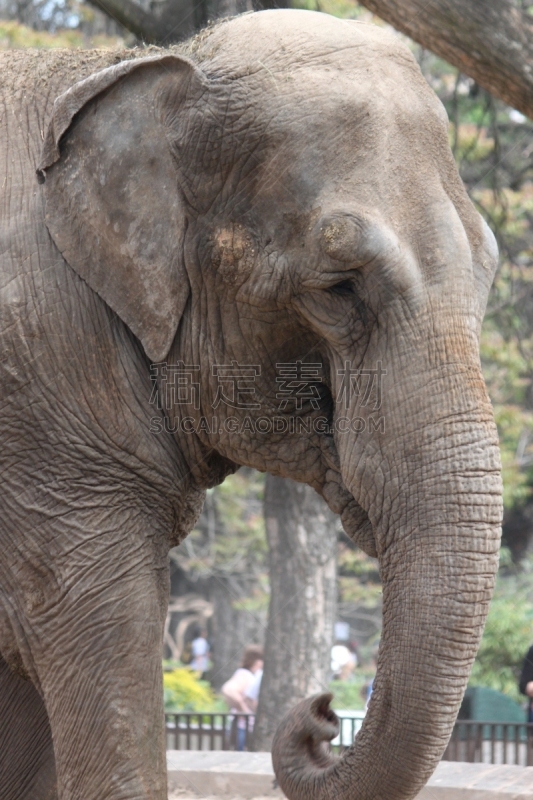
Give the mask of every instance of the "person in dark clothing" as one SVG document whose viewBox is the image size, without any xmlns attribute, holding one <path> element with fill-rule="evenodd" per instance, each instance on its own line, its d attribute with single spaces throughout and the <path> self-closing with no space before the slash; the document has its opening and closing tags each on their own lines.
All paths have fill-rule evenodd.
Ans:
<svg viewBox="0 0 533 800">
<path fill-rule="evenodd" d="M 531 646 L 527 653 L 523 663 L 519 684 L 519 691 L 527 697 L 529 702 L 528 707 L 528 722 L 533 724 L 533 646 Z"/>
</svg>

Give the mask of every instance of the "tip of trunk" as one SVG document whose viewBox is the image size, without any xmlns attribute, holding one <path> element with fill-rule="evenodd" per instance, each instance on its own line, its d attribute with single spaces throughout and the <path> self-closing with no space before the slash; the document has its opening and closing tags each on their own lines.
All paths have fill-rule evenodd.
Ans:
<svg viewBox="0 0 533 800">
<path fill-rule="evenodd" d="M 273 739 L 272 750 L 273 766 L 279 785 L 289 798 L 299 797 L 299 787 L 309 780 L 311 772 L 316 771 L 317 777 L 327 768 L 333 765 L 339 760 L 329 752 L 328 743 L 338 735 L 340 723 L 337 716 L 330 706 L 333 695 L 328 692 L 308 698 L 297 704 L 282 720 Z"/>
</svg>

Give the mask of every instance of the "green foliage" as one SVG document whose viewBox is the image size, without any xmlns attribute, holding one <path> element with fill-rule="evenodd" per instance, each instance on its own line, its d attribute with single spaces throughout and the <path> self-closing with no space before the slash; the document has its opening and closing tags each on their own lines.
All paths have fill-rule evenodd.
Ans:
<svg viewBox="0 0 533 800">
<path fill-rule="evenodd" d="M 208 713 L 220 712 L 226 710 L 224 702 L 216 698 L 208 682 L 199 679 L 197 673 L 186 667 L 178 667 L 169 671 L 165 671 L 163 675 L 165 712 L 193 712 L 200 711 Z"/>
<path fill-rule="evenodd" d="M 518 690 L 517 684 L 523 660 L 532 639 L 533 605 L 527 602 L 525 597 L 520 598 L 500 596 L 494 598 L 481 645 L 472 672 L 470 681 L 471 685 L 487 686 L 502 692 L 518 702 L 524 701 Z"/>
<path fill-rule="evenodd" d="M 216 572 L 244 573 L 256 577 L 258 593 L 254 603 L 263 602 L 267 585 L 265 581 L 268 557 L 262 506 L 264 486 L 264 475 L 248 468 L 228 477 L 220 486 L 208 491 L 204 510 L 197 526 L 184 543 L 172 551 L 172 558 L 191 575 L 205 575 Z"/>
<path fill-rule="evenodd" d="M 0 50 L 7 49 L 39 48 L 43 49 L 96 47 L 108 49 L 123 43 L 121 39 L 100 35 L 89 40 L 76 30 L 62 30 L 55 33 L 51 33 L 44 31 L 37 31 L 13 21 L 0 20 Z"/>
<path fill-rule="evenodd" d="M 509 551 L 502 547 L 501 562 L 494 595 L 480 647 L 471 675 L 470 685 L 487 686 L 502 692 L 518 702 L 524 702 L 524 697 L 519 693 L 517 685 L 524 657 L 533 642 L 533 559 L 526 561 L 519 570 L 513 566 Z"/>
<path fill-rule="evenodd" d="M 335 16 L 347 19 L 358 19 L 364 15 L 368 15 L 367 9 L 362 8 L 356 0 L 293 0 L 292 7 L 294 8 L 324 12 Z"/>
<path fill-rule="evenodd" d="M 222 536 L 216 541 L 215 558 L 222 563 L 233 563 L 244 556 L 247 560 L 266 564 L 267 554 L 267 547 L 264 526 L 263 510 L 264 474 L 250 470 L 242 470 L 227 478 L 216 490 L 220 515 L 224 520 L 227 531 L 231 531 L 232 536 Z"/>
<path fill-rule="evenodd" d="M 193 580 L 212 576 L 230 580 L 232 586 L 233 606 L 236 610 L 265 615 L 269 600 L 268 553 L 264 524 L 263 509 L 264 475 L 251 469 L 242 469 L 227 478 L 223 484 L 208 491 L 203 511 L 196 527 L 183 543 L 171 551 L 171 559 Z"/>
<path fill-rule="evenodd" d="M 374 672 L 366 670 L 357 669 L 353 677 L 348 681 L 333 681 L 329 684 L 328 689 L 333 695 L 332 708 L 338 710 L 346 709 L 355 710 L 365 710 L 366 695 L 365 688 L 374 676 Z"/>
<path fill-rule="evenodd" d="M 345 537 L 339 542 L 338 555 L 338 572 L 339 600 L 344 603 L 354 603 L 360 607 L 373 608 L 380 604 L 382 591 L 380 578 L 376 559 L 372 559 L 359 549 L 354 547 Z"/>
</svg>

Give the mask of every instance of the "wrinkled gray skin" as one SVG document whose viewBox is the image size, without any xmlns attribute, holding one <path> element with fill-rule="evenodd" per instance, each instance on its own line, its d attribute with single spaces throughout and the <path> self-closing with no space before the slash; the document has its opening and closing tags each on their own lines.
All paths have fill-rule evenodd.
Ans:
<svg viewBox="0 0 533 800">
<path fill-rule="evenodd" d="M 167 594 L 167 551 L 191 531 L 204 491 L 242 464 L 307 482 L 321 492 L 365 552 L 378 555 L 383 581 L 384 627 L 374 694 L 357 743 L 335 763 L 320 744 L 336 727 L 324 699 L 308 702 L 281 726 L 273 756 L 280 783 L 290 800 L 408 800 L 428 779 L 445 748 L 482 632 L 496 568 L 502 505 L 497 437 L 477 354 L 480 326 L 496 263 L 495 242 L 464 193 L 448 146 L 446 116 L 406 48 L 379 29 L 308 12 L 274 11 L 240 17 L 204 34 L 183 52 L 3 54 L 1 122 L 1 446 L 0 717 L 3 721 L 0 745 L 2 800 L 40 800 L 57 795 L 63 800 L 160 800 L 166 796 L 160 656 Z M 255 387 L 261 410 L 217 409 L 218 417 L 277 414 L 275 364 L 299 359 L 324 365 L 321 415 L 365 419 L 364 432 L 333 434 L 165 433 L 161 420 L 212 415 L 217 388 L 211 364 L 261 364 Z M 160 411 L 151 403 L 150 362 L 201 364 L 201 409 L 182 403 Z M 347 411 L 337 400 L 345 361 L 355 368 L 384 368 L 382 409 L 355 397 Z M 149 430 L 154 415 L 161 421 L 159 434 Z"/>
</svg>

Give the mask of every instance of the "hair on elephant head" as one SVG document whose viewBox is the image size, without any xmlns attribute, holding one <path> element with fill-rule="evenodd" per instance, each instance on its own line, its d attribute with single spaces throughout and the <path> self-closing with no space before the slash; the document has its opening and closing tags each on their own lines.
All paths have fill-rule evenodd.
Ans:
<svg viewBox="0 0 533 800">
<path fill-rule="evenodd" d="M 446 114 L 405 46 L 381 29 L 309 12 L 276 11 L 245 15 L 208 30 L 181 53 L 167 51 L 128 60 L 91 74 L 68 88 L 56 100 L 39 167 L 48 231 L 66 263 L 125 325 L 121 348 L 143 346 L 142 367 L 158 388 L 157 446 L 181 453 L 193 490 L 207 488 L 240 464 L 307 482 L 324 496 L 357 544 L 379 558 L 383 585 L 383 634 L 370 709 L 354 744 L 339 760 L 329 757 L 323 743 L 335 736 L 335 719 L 324 696 L 303 703 L 281 724 L 272 753 L 278 781 L 290 800 L 409 800 L 420 790 L 443 754 L 467 680 L 487 614 L 498 556 L 501 496 L 497 434 L 479 363 L 479 333 L 497 258 L 494 240 L 465 193 L 448 145 Z M 138 403 L 148 409 L 151 383 L 131 383 Z"/>
</svg>

